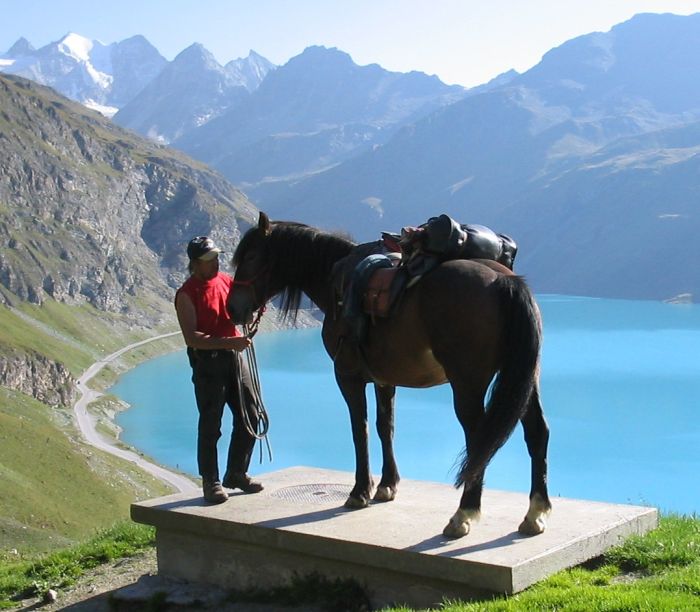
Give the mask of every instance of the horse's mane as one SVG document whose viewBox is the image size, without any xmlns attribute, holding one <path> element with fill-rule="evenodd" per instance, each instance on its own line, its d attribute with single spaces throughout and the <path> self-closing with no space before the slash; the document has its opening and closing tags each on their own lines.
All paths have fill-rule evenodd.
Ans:
<svg viewBox="0 0 700 612">
<path fill-rule="evenodd" d="M 271 233 L 267 242 L 271 267 L 278 274 L 285 287 L 281 295 L 281 303 L 280 308 L 282 316 L 294 318 L 300 306 L 304 284 L 328 284 L 334 264 L 349 253 L 356 244 L 347 238 L 337 234 L 331 233 L 300 223 L 285 221 L 276 221 L 271 223 Z M 238 265 L 254 230 L 250 230 L 242 239 L 234 257 L 234 265 Z"/>
</svg>

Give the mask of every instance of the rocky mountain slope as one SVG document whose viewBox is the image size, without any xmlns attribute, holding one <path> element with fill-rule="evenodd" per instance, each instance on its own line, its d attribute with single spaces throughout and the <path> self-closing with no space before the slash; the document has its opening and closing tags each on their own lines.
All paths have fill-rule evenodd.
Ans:
<svg viewBox="0 0 700 612">
<path fill-rule="evenodd" d="M 128 296 L 168 295 L 167 278 L 172 283 L 184 270 L 184 247 L 190 236 L 212 232 L 223 244 L 232 244 L 239 232 L 239 222 L 253 219 L 255 213 L 245 196 L 212 171 L 183 156 L 135 136 L 97 115 L 41 86 L 19 78 L 0 76 L 0 240 L 4 246 L 0 260 L 0 281 L 5 296 L 11 295 L 36 304 L 48 298 L 68 303 L 88 302 L 98 308 L 121 313 L 130 309 Z"/>
<path fill-rule="evenodd" d="M 247 58 L 239 58 L 221 67 L 202 45 L 195 44 L 185 50 L 172 62 L 168 62 L 146 38 L 140 35 L 107 45 L 74 33 L 69 34 L 36 50 L 25 38 L 20 38 L 7 52 L 0 54 L 0 72 L 21 76 L 51 87 L 62 94 L 110 117 L 125 107 L 131 106 L 122 117 L 120 123 L 146 135 L 153 134 L 165 141 L 183 133 L 189 126 L 200 125 L 227 106 L 226 91 L 239 88 L 245 91 L 254 91 L 274 64 L 252 51 Z M 162 127 L 143 124 L 166 115 L 166 123 Z M 172 126 L 184 112 L 186 120 L 171 133 L 165 128 Z M 148 86 L 148 91 L 135 103 L 136 98 Z M 235 94 L 232 101 L 238 101 Z"/>
<path fill-rule="evenodd" d="M 115 126 L 102 116 L 23 78 L 0 75 L 0 303 L 4 304 L 0 324 L 0 383 L 22 390 L 45 388 L 16 377 L 18 367 L 33 372 L 35 377 L 55 377 L 56 389 L 66 386 L 66 369 L 73 371 L 88 359 L 91 349 L 84 342 L 111 329 L 125 335 L 174 324 L 173 293 L 186 274 L 185 244 L 193 235 L 210 234 L 223 244 L 233 246 L 243 227 L 255 220 L 257 214 L 244 195 L 220 176 L 200 164 Z M 41 330 L 29 330 L 14 312 L 28 312 L 47 326 L 63 329 L 76 346 L 61 349 Z M 97 327 L 90 333 L 86 326 L 89 319 Z M 53 404 L 70 398 L 52 396 Z M 39 391 L 33 395 L 45 400 Z"/>
<path fill-rule="evenodd" d="M 136 36 L 107 45 L 95 40 L 91 40 L 74 33 L 69 33 L 57 41 L 50 43 L 39 49 L 34 49 L 26 39 L 20 39 L 5 53 L 0 56 L 0 71 L 21 76 L 51 87 L 64 95 L 110 116 L 129 101 L 162 70 L 168 61 L 142 36 Z"/>
<path fill-rule="evenodd" d="M 72 404 L 76 397 L 75 380 L 89 365 L 129 343 L 176 327 L 173 304 L 174 287 L 186 276 L 185 246 L 193 235 L 210 234 L 231 247 L 244 227 L 256 219 L 256 213 L 244 195 L 215 173 L 196 162 L 117 127 L 101 115 L 21 77 L 0 75 L 0 473 L 0 548 L 20 554 L 65 545 L 128 516 L 129 504 L 135 499 L 165 494 L 165 487 L 130 464 L 84 446 L 72 427 Z M 126 361 L 110 362 L 106 376 L 114 376 L 126 367 Z M 114 410 L 117 406 L 104 405 L 101 410 Z"/>
<path fill-rule="evenodd" d="M 130 100 L 114 117 L 115 122 L 159 142 L 170 143 L 244 101 L 273 67 L 271 63 L 253 52 L 245 59 L 235 60 L 223 67 L 201 44 L 195 44 L 184 50 L 171 62 L 137 95 Z"/>
<path fill-rule="evenodd" d="M 173 142 L 174 146 L 213 166 L 253 196 L 258 185 L 269 181 L 290 182 L 302 175 L 317 172 L 385 142 L 398 128 L 464 96 L 466 91 L 458 86 L 447 86 L 438 79 L 418 72 L 404 73 L 389 72 L 377 65 L 359 66 L 344 52 L 319 46 L 311 47 L 270 73 L 248 99 L 224 112 L 198 129 L 192 130 Z"/>
</svg>

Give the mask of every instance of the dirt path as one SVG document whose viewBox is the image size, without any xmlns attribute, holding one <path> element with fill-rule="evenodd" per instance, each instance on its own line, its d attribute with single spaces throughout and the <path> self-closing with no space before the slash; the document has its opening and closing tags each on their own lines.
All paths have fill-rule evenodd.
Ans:
<svg viewBox="0 0 700 612">
<path fill-rule="evenodd" d="M 103 395 L 103 394 L 88 387 L 88 382 L 105 366 L 119 357 L 126 352 L 153 341 L 179 334 L 181 332 L 171 332 L 128 345 L 91 365 L 77 380 L 77 386 L 80 396 L 74 406 L 73 410 L 78 428 L 86 442 L 94 447 L 136 464 L 140 468 L 175 488 L 179 492 L 192 492 L 198 489 L 194 482 L 185 476 L 175 473 L 148 461 L 134 452 L 117 447 L 115 444 L 104 438 L 97 432 L 95 419 L 90 415 L 87 409 L 88 405 Z"/>
</svg>

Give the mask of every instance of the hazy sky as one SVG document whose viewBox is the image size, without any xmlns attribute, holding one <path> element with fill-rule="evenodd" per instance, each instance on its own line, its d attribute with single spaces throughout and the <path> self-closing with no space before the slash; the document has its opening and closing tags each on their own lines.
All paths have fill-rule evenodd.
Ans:
<svg viewBox="0 0 700 612">
<path fill-rule="evenodd" d="M 141 33 L 169 60 L 195 41 L 203 44 L 222 63 L 247 55 L 250 48 L 279 65 L 313 45 L 336 47 L 350 54 L 357 65 L 376 63 L 389 70 L 402 71 L 417 70 L 437 75 L 447 83 L 474 86 L 512 68 L 522 72 L 537 63 L 545 52 L 571 38 L 594 31 L 604 31 L 640 12 L 688 14 L 700 12 L 700 0 L 245 0 L 0 0 L 0 52 L 4 52 L 22 35 L 38 48 L 72 31 L 108 44 Z"/>
</svg>

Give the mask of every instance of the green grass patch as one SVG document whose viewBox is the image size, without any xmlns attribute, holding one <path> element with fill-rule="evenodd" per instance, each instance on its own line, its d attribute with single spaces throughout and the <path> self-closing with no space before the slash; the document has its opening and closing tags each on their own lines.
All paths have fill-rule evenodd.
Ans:
<svg viewBox="0 0 700 612">
<path fill-rule="evenodd" d="M 662 518 L 657 529 L 643 536 L 634 536 L 593 562 L 561 572 L 514 596 L 479 602 L 445 602 L 444 610 L 448 612 L 518 612 L 531 611 L 572 612 L 607 611 L 611 612 L 691 610 L 700 610 L 700 520 L 694 516 L 669 515 Z"/>
<path fill-rule="evenodd" d="M 149 498 L 169 492 L 168 487 L 128 462 L 85 446 L 76 440 L 72 440 L 58 426 L 50 408 L 22 394 L 0 387 L 0 518 L 0 550 L 17 549 L 20 554 L 51 549 L 70 541 L 79 541 L 96 530 L 128 517 L 130 504 L 136 499 Z"/>
<path fill-rule="evenodd" d="M 134 331 L 127 329 L 127 324 L 120 316 L 99 310 L 89 304 L 73 305 L 68 305 L 52 300 L 47 300 L 40 306 L 24 304 L 21 309 L 29 316 L 49 326 L 74 341 L 89 347 L 97 354 L 102 355 L 111 353 L 130 343 L 146 338 L 151 332 L 140 330 Z"/>
<path fill-rule="evenodd" d="M 22 318 L 5 306 L 0 306 L 0 352 L 5 353 L 16 351 L 41 354 L 54 361 L 62 363 L 73 373 L 80 373 L 92 363 L 93 357 L 89 352 L 68 344 L 64 340 L 41 329 Z"/>
<path fill-rule="evenodd" d="M 684 516 L 669 514 L 660 523 L 659 528 L 644 536 L 634 536 L 629 538 L 624 545 L 609 552 L 606 556 L 608 562 L 614 564 L 624 571 L 631 572 L 658 573 L 670 568 L 686 567 L 700 560 L 700 520 L 695 516 Z"/>
<path fill-rule="evenodd" d="M 132 556 L 154 545 L 155 535 L 153 528 L 125 521 L 99 532 L 84 543 L 51 553 L 18 560 L 0 559 L 0 608 L 15 607 L 17 600 L 37 596 L 51 588 L 64 588 L 72 584 L 87 571 L 100 565 L 122 558 Z"/>
<path fill-rule="evenodd" d="M 557 574 L 517 595 L 472 602 L 445 601 L 441 609 L 447 612 L 531 611 L 574 612 L 604 611 L 609 612 L 683 611 L 700 609 L 700 556 L 697 545 L 700 523 L 697 518 L 671 515 L 662 518 L 658 529 L 644 536 L 632 537 L 597 560 Z M 15 560 L 0 557 L 0 607 L 13 605 L 16 598 L 35 596 L 49 588 L 61 588 L 69 585 L 87 570 L 118 558 L 132 555 L 155 544 L 151 528 L 131 523 L 123 523 L 91 538 L 87 543 L 50 554 Z M 253 589 L 231 592 L 232 602 L 252 602 L 283 606 L 312 606 L 327 610 L 365 610 L 369 605 L 367 595 L 360 584 L 351 580 L 330 580 L 314 574 L 294 577 L 290 585 L 272 589 Z M 391 608 L 396 612 L 412 610 L 406 607 Z"/>
<path fill-rule="evenodd" d="M 70 306 L 48 299 L 42 306 L 24 303 L 18 308 L 19 313 L 5 306 L 0 306 L 0 352 L 5 353 L 16 351 L 41 354 L 52 360 L 63 364 L 74 376 L 78 376 L 98 358 L 116 351 L 128 344 L 143 340 L 155 334 L 173 331 L 172 325 L 161 330 L 131 329 L 126 321 L 121 317 L 100 311 L 87 304 Z M 155 356 L 182 347 L 182 341 L 176 337 L 148 344 L 128 352 L 113 366 L 112 383 L 120 373 L 130 367 Z"/>
</svg>

